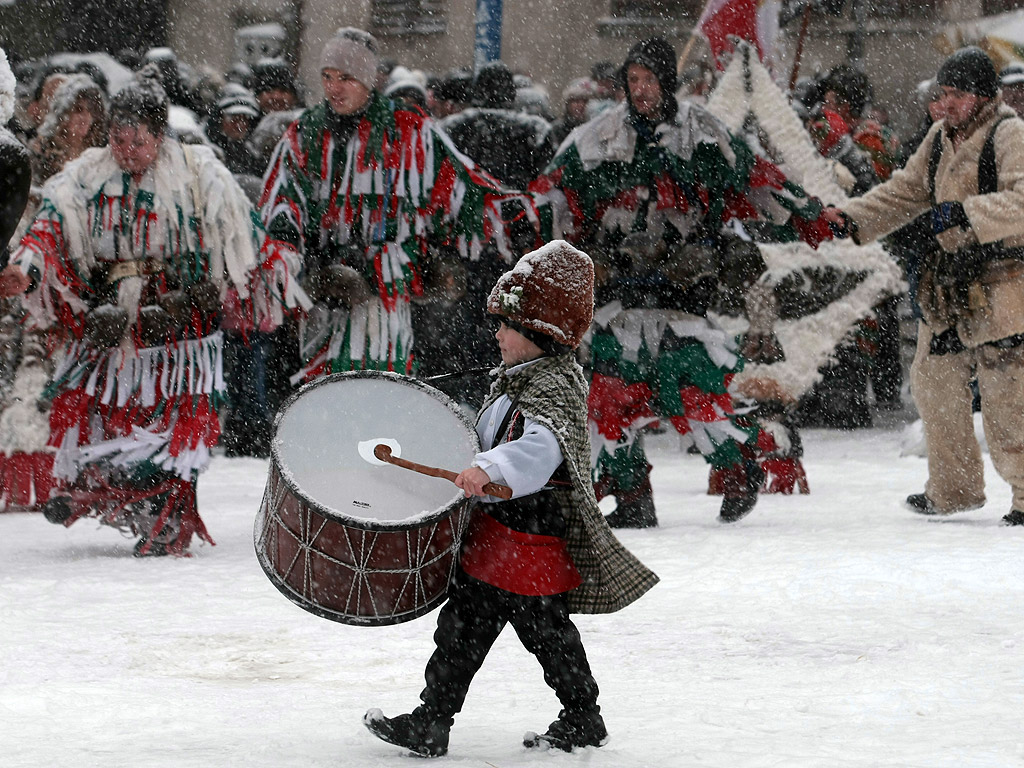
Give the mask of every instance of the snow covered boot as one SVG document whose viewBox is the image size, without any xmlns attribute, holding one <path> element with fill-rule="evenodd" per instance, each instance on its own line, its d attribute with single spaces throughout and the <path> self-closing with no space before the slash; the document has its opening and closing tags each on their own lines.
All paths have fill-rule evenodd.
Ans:
<svg viewBox="0 0 1024 768">
<path fill-rule="evenodd" d="M 539 735 L 533 732 L 527 732 L 524 736 L 524 746 L 530 748 L 549 749 L 553 747 L 570 753 L 575 747 L 600 747 L 605 745 L 609 738 L 603 719 L 598 710 L 583 712 L 570 712 L 563 709 L 559 714 L 558 719 L 551 723 L 545 733 Z"/>
<path fill-rule="evenodd" d="M 725 523 L 734 523 L 749 514 L 757 503 L 760 487 L 764 480 L 764 471 L 753 461 L 747 460 L 723 472 L 724 497 L 720 510 L 719 521 Z"/>
<path fill-rule="evenodd" d="M 43 506 L 42 511 L 45 518 L 48 522 L 59 525 L 64 525 L 72 515 L 71 498 L 68 496 L 57 496 L 48 500 Z"/>
<path fill-rule="evenodd" d="M 377 708 L 369 709 L 364 716 L 363 723 L 373 735 L 384 741 L 409 750 L 418 755 L 425 757 L 438 757 L 447 754 L 449 739 L 449 734 L 453 719 L 432 718 L 423 706 L 417 708 L 411 713 L 388 718 Z"/>
<path fill-rule="evenodd" d="M 615 511 L 604 517 L 611 528 L 642 528 L 657 527 L 658 523 L 655 511 L 652 491 L 649 480 L 645 479 L 641 485 L 629 492 L 620 492 L 616 494 L 617 505 Z"/>
</svg>

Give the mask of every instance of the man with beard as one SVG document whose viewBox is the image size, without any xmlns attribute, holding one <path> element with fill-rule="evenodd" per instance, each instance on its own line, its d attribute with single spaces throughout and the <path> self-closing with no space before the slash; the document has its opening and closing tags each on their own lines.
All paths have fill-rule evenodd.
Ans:
<svg viewBox="0 0 1024 768">
<path fill-rule="evenodd" d="M 990 58 L 978 47 L 968 47 L 955 52 L 941 65 L 936 80 L 941 89 L 938 119 L 906 166 L 885 183 L 847 203 L 843 211 L 831 207 L 825 214 L 838 231 L 864 243 L 893 231 L 923 213 L 930 213 L 931 228 L 942 248 L 926 257 L 917 294 L 922 313 L 916 355 L 911 370 L 911 386 L 927 439 L 929 475 L 924 492 L 907 497 L 909 508 L 923 515 L 946 515 L 980 507 L 985 501 L 982 455 L 973 431 L 971 378 L 977 376 L 986 435 L 995 467 L 1013 489 L 1012 510 L 1002 519 L 1006 525 L 1024 525 L 1024 393 L 1019 386 L 1024 370 L 1024 156 L 1024 122 L 1001 100 L 998 77 Z"/>
<path fill-rule="evenodd" d="M 530 189 L 549 200 L 554 234 L 570 240 L 594 256 L 597 308 L 590 350 L 592 374 L 588 406 L 596 459 L 594 470 L 598 496 L 613 494 L 619 504 L 608 520 L 614 527 L 649 527 L 657 524 L 642 433 L 651 425 L 665 419 L 716 468 L 725 495 L 719 520 L 734 523 L 752 510 L 764 475 L 756 463 L 757 424 L 736 414 L 727 386 L 743 363 L 733 340 L 705 316 L 720 283 L 742 293 L 765 268 L 755 245 L 724 227 L 731 219 L 758 220 L 759 235 L 773 240 L 802 238 L 813 244 L 828 236 L 819 205 L 694 102 L 676 103 L 676 51 L 660 37 L 634 44 L 620 70 L 628 98 L 572 132 L 546 172 Z"/>
</svg>

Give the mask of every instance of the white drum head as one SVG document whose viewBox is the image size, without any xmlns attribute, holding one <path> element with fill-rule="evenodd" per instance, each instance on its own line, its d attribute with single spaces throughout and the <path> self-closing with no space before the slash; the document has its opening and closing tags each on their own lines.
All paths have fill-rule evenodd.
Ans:
<svg viewBox="0 0 1024 768">
<path fill-rule="evenodd" d="M 458 472 L 469 466 L 479 449 L 477 433 L 457 405 L 449 397 L 419 381 L 389 373 L 372 371 L 330 375 L 304 386 L 286 404 L 278 416 L 273 451 L 285 480 L 302 496 L 325 514 L 365 528 L 399 528 L 416 526 L 446 512 L 464 499 L 462 492 L 448 480 L 430 477 L 399 467 L 369 463 L 360 453 L 360 442 L 385 437 L 398 442 L 402 459 Z"/>
</svg>

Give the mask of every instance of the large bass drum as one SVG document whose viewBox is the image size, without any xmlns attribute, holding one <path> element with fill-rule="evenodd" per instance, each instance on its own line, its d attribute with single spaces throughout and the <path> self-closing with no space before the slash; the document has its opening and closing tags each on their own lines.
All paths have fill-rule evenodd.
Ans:
<svg viewBox="0 0 1024 768">
<path fill-rule="evenodd" d="M 287 400 L 277 417 L 267 486 L 255 526 L 255 545 L 258 559 L 268 577 L 286 597 L 302 608 L 324 618 L 355 625 L 388 625 L 407 621 L 427 613 L 444 601 L 470 513 L 470 503 L 452 483 L 389 465 L 369 464 L 359 444 L 385 437 L 399 442 L 402 458 L 458 471 L 470 465 L 479 448 L 477 433 L 456 402 L 420 381 L 391 373 L 368 371 L 329 375 L 305 385 Z"/>
</svg>

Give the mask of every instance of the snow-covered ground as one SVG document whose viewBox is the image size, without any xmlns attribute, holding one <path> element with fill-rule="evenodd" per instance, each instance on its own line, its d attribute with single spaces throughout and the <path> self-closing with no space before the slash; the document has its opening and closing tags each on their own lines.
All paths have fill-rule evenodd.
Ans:
<svg viewBox="0 0 1024 768">
<path fill-rule="evenodd" d="M 751 516 L 729 528 L 715 522 L 718 499 L 705 495 L 707 471 L 701 458 L 680 453 L 670 436 L 653 440 L 654 483 L 662 527 L 620 536 L 663 580 L 647 597 L 618 614 L 577 619 L 597 678 L 611 741 L 606 747 L 566 755 L 529 753 L 520 745 L 523 731 L 543 729 L 559 709 L 537 666 L 507 629 L 474 684 L 441 765 L 494 767 L 549 766 L 920 766 L 924 768 L 1024 765 L 1024 529 L 999 526 L 1011 496 L 988 463 L 989 502 L 984 509 L 933 522 L 902 509 L 901 499 L 923 488 L 925 461 L 900 457 L 900 428 L 896 426 L 859 432 L 809 431 L 804 435 L 811 495 L 764 498 Z M 289 604 L 263 575 L 252 549 L 252 524 L 265 481 L 266 462 L 218 457 L 200 483 L 200 505 L 217 547 L 203 547 L 189 560 L 131 558 L 131 542 L 88 521 L 62 531 L 33 514 L 0 514 L 0 765 L 8 768 L 62 766 L 338 767 L 422 765 L 399 749 L 375 740 L 361 725 L 362 713 L 374 705 L 393 715 L 416 705 L 435 617 L 386 628 L 349 627 L 319 619 Z"/>
</svg>

